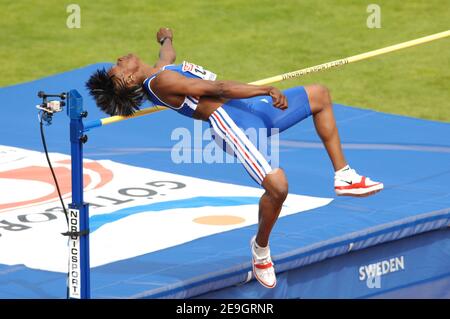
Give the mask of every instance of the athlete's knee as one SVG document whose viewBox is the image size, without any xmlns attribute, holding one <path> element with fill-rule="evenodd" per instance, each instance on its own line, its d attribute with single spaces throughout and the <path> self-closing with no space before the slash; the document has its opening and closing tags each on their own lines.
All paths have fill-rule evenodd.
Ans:
<svg viewBox="0 0 450 319">
<path fill-rule="evenodd" d="M 326 86 L 319 84 L 316 84 L 308 86 L 308 88 L 310 91 L 312 96 L 316 99 L 324 100 L 328 100 L 330 97 L 330 91 Z"/>
<path fill-rule="evenodd" d="M 311 108 L 313 113 L 319 112 L 325 108 L 331 108 L 332 106 L 330 94 L 330 90 L 326 86 L 318 84 L 310 85 L 305 87 L 307 92 Z"/>
<path fill-rule="evenodd" d="M 288 194 L 288 181 L 284 172 L 282 169 L 275 169 L 270 173 L 266 176 L 263 182 L 263 186 L 268 194 L 275 202 L 280 203 L 284 202 Z"/>
</svg>

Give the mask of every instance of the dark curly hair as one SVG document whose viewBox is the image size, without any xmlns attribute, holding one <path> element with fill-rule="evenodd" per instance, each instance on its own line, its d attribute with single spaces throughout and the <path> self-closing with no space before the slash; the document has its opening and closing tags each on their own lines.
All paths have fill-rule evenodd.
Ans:
<svg viewBox="0 0 450 319">
<path fill-rule="evenodd" d="M 110 76 L 104 68 L 96 71 L 89 79 L 86 83 L 86 86 L 89 91 L 91 96 L 95 99 L 97 106 L 104 112 L 112 116 L 116 115 L 131 116 L 142 105 L 145 95 L 141 86 L 137 85 L 131 87 L 127 87 L 124 81 L 113 81 L 114 75 Z"/>
</svg>

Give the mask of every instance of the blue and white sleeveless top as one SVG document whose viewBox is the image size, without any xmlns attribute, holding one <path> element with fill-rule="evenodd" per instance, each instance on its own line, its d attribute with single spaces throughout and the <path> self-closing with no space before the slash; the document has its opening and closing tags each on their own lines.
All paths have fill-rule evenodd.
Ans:
<svg viewBox="0 0 450 319">
<path fill-rule="evenodd" d="M 161 100 L 152 90 L 150 84 L 151 82 L 158 74 L 164 70 L 169 70 L 174 71 L 186 77 L 190 78 L 194 78 L 206 80 L 210 80 L 214 81 L 216 79 L 217 75 L 207 70 L 200 66 L 185 61 L 181 64 L 175 65 L 167 65 L 162 68 L 159 72 L 146 79 L 143 83 L 145 89 L 148 94 L 150 101 L 157 105 L 161 105 L 166 106 L 186 116 L 191 117 L 196 109 L 198 104 L 198 97 L 186 96 L 184 101 L 180 106 L 176 107 L 168 104 Z"/>
</svg>

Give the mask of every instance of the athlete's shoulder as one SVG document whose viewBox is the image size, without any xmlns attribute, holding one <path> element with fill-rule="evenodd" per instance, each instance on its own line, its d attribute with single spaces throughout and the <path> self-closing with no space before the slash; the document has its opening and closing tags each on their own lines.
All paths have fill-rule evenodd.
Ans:
<svg viewBox="0 0 450 319">
<path fill-rule="evenodd" d="M 151 82 L 151 86 L 154 88 L 160 88 L 169 87 L 184 80 L 185 78 L 177 72 L 169 69 L 165 69 L 157 73 L 157 74 Z"/>
</svg>

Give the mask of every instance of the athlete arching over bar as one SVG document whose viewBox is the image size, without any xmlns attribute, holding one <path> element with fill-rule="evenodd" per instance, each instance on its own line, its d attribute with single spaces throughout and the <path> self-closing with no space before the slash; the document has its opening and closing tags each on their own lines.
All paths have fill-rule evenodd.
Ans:
<svg viewBox="0 0 450 319">
<path fill-rule="evenodd" d="M 232 149 L 251 177 L 265 189 L 259 203 L 259 225 L 257 234 L 251 240 L 254 275 L 261 284 L 271 289 L 276 286 L 276 276 L 269 249 L 269 236 L 288 194 L 288 183 L 282 168 L 273 168 L 242 131 L 250 127 L 260 128 L 264 126 L 270 132 L 272 128 L 277 128 L 281 132 L 312 115 L 316 130 L 328 153 L 335 171 L 334 187 L 337 195 L 360 196 L 369 196 L 383 189 L 383 184 L 357 174 L 347 163 L 343 153 L 332 107 L 332 103 L 328 89 L 321 85 L 300 86 L 281 91 L 272 86 L 257 86 L 231 81 L 215 81 L 216 74 L 190 63 L 174 65 L 176 54 L 172 45 L 173 35 L 169 28 L 161 28 L 157 33 L 157 40 L 161 45 L 159 59 L 154 66 L 143 63 L 135 54 L 129 54 L 119 58 L 116 65 L 108 70 L 98 70 L 91 77 L 86 84 L 100 109 L 110 115 L 132 115 L 146 98 L 158 105 L 164 105 L 186 116 L 209 122 L 215 133 L 224 140 Z"/>
</svg>

